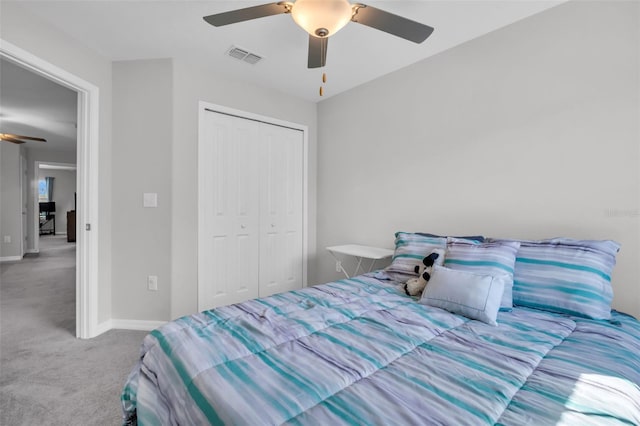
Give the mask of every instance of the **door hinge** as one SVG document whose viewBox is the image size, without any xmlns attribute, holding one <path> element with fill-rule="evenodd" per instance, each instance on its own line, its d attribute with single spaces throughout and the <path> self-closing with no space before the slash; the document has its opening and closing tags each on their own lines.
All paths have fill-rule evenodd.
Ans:
<svg viewBox="0 0 640 426">
<path fill-rule="evenodd" d="M 91 224 L 89 223 L 88 222 L 85 226 L 86 231 L 90 231 L 91 229 Z"/>
</svg>

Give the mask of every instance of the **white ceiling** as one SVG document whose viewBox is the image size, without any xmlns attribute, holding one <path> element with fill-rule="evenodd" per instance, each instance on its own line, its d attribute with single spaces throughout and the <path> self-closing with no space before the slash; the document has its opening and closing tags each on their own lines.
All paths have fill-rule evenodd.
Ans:
<svg viewBox="0 0 640 426">
<path fill-rule="evenodd" d="M 260 86 L 272 88 L 313 102 L 317 102 L 559 4 L 567 0 L 478 0 L 366 1 L 370 5 L 430 25 L 436 29 L 426 41 L 419 45 L 356 23 L 351 23 L 330 38 L 326 69 L 310 70 L 306 68 L 308 36 L 288 15 L 279 15 L 217 28 L 205 23 L 202 16 L 265 3 L 260 1 L 120 0 L 116 1 L 87 0 L 65 1 L 48 0 L 44 1 L 17 1 L 21 6 L 48 23 L 114 61 L 159 58 L 173 58 Z M 47 138 L 47 149 L 75 149 L 76 93 L 3 60 L 0 65 L 0 131 Z M 237 46 L 265 57 L 256 66 L 225 56 L 231 46 Z M 327 73 L 324 98 L 318 95 L 322 71 Z M 28 146 L 35 146 L 36 142 L 28 142 Z"/>
<path fill-rule="evenodd" d="M 47 142 L 26 141 L 26 148 L 35 147 L 51 150 L 74 150 L 76 146 L 77 93 L 3 59 L 0 62 L 0 132 L 36 137 L 45 138 Z"/>
<path fill-rule="evenodd" d="M 261 86 L 273 88 L 292 95 L 316 102 L 366 82 L 561 3 L 566 0 L 520 0 L 364 1 L 371 5 L 434 27 L 435 31 L 425 42 L 419 45 L 356 23 L 351 23 L 329 39 L 326 71 L 328 79 L 323 99 L 318 93 L 322 71 L 306 69 L 308 34 L 295 24 L 289 15 L 279 15 L 217 28 L 206 23 L 201 17 L 212 14 L 262 4 L 268 1 L 138 1 L 96 1 L 92 0 L 66 1 L 44 1 L 19 1 L 23 7 L 112 60 L 125 60 L 159 58 L 177 58 Z M 253 66 L 224 55 L 233 44 L 263 56 L 264 60 Z"/>
</svg>

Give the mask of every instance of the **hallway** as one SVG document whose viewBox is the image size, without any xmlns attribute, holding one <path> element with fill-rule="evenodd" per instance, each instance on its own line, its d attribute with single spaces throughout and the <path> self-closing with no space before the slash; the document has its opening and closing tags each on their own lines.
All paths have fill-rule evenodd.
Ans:
<svg viewBox="0 0 640 426">
<path fill-rule="evenodd" d="M 43 424 L 88 425 L 116 425 L 121 423 L 119 396 L 126 377 L 136 361 L 139 347 L 146 332 L 113 330 L 90 340 L 75 339 L 75 244 L 66 242 L 66 235 L 40 237 L 40 253 L 28 255 L 20 262 L 0 263 L 0 424 L 22 425 Z"/>
</svg>

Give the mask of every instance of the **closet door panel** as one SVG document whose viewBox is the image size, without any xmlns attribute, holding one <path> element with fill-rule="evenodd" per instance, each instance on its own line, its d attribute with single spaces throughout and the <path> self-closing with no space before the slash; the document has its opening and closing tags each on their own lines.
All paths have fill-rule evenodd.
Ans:
<svg viewBox="0 0 640 426">
<path fill-rule="evenodd" d="M 199 191 L 200 214 L 199 221 L 198 301 L 200 310 L 233 303 L 259 296 L 258 278 L 259 266 L 257 261 L 259 254 L 259 183 L 254 176 L 258 166 L 258 158 L 253 153 L 258 126 L 254 122 L 211 112 L 203 126 L 203 140 L 200 144 L 199 159 L 200 174 Z"/>
<path fill-rule="evenodd" d="M 265 296 L 302 287 L 302 234 L 303 135 L 301 131 L 275 126 L 265 125 L 265 129 L 261 131 L 262 138 L 261 151 L 261 215 L 260 238 L 260 296 Z"/>
</svg>

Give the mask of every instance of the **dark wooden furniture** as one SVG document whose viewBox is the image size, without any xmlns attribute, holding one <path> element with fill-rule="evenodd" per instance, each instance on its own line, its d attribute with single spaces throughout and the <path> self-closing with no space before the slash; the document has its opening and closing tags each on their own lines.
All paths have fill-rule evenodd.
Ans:
<svg viewBox="0 0 640 426">
<path fill-rule="evenodd" d="M 70 242 L 75 242 L 76 240 L 76 212 L 77 211 L 73 210 L 67 212 L 67 241 Z"/>
</svg>

